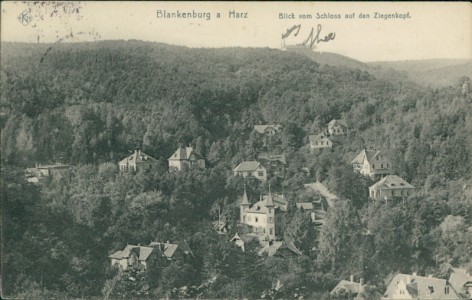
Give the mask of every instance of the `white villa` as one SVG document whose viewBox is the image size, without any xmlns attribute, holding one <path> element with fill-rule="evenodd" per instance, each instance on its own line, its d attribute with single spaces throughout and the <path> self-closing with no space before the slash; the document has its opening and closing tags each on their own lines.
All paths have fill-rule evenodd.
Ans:
<svg viewBox="0 0 472 300">
<path fill-rule="evenodd" d="M 391 200 L 395 198 L 405 198 L 409 196 L 414 192 L 416 188 L 407 182 L 403 179 L 396 175 L 388 175 L 377 182 L 373 185 L 369 187 L 369 196 L 374 199 L 379 200 Z"/>
</svg>

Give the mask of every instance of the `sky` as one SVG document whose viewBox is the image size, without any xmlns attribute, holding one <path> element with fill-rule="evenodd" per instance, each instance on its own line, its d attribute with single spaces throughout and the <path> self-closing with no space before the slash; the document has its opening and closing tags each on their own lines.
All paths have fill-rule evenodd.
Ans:
<svg viewBox="0 0 472 300">
<path fill-rule="evenodd" d="M 45 2 L 1 2 L 1 40 L 36 43 L 58 43 L 109 40 L 126 40 L 133 39 L 194 47 L 266 47 L 280 49 L 283 44 L 282 34 L 294 26 L 298 26 L 285 40 L 285 45 L 301 44 L 308 39 L 313 28 L 314 47 L 316 51 L 338 53 L 365 62 L 444 58 L 472 59 L 472 4 L 468 2 L 397 2 L 228 2 Z M 196 12 L 196 18 L 164 18 L 164 13 L 173 13 Z M 389 15 L 397 18 L 375 18 L 376 14 Z M 335 34 L 333 39 L 321 40 L 331 33 Z M 319 40 L 315 39 L 319 28 Z"/>
</svg>

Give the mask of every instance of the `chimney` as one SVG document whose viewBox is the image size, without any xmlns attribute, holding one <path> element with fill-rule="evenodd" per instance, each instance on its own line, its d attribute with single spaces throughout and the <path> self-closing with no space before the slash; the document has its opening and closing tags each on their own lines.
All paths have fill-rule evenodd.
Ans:
<svg viewBox="0 0 472 300">
<path fill-rule="evenodd" d="M 409 284 L 411 281 L 411 277 L 412 276 L 408 275 L 406 277 L 406 284 Z"/>
<path fill-rule="evenodd" d="M 353 283 L 354 281 L 354 276 L 352 275 L 350 275 L 350 282 Z"/>
<path fill-rule="evenodd" d="M 414 272 L 412 273 L 413 277 L 417 276 L 417 274 L 418 273 Z"/>
<path fill-rule="evenodd" d="M 361 278 L 360 281 L 360 285 L 361 287 L 364 286 L 364 278 Z"/>
</svg>

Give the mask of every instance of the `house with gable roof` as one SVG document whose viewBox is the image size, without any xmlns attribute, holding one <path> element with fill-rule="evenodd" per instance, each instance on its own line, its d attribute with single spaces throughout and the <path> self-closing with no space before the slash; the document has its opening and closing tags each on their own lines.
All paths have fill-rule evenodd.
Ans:
<svg viewBox="0 0 472 300">
<path fill-rule="evenodd" d="M 452 287 L 456 293 L 460 295 L 464 299 L 472 299 L 472 274 L 465 269 L 461 268 L 453 268 L 449 278 L 449 282 Z"/>
<path fill-rule="evenodd" d="M 261 161 L 261 163 L 267 170 L 267 171 L 271 176 L 275 176 L 284 177 L 285 174 L 286 158 L 284 154 L 277 154 L 261 153 L 258 157 L 259 161 Z"/>
<path fill-rule="evenodd" d="M 174 260 L 178 254 L 178 253 L 183 252 L 183 254 L 191 254 L 191 251 L 186 244 L 177 245 L 177 244 L 158 242 L 151 242 L 149 246 L 133 245 L 127 245 L 123 250 L 114 252 L 113 254 L 109 255 L 111 261 L 111 265 L 119 265 L 124 270 L 135 267 L 140 267 L 147 270 L 148 263 L 152 256 L 159 257 L 169 261 Z M 180 252 L 176 251 L 180 248 Z"/>
<path fill-rule="evenodd" d="M 348 280 L 342 280 L 331 290 L 330 294 L 334 296 L 339 296 L 340 298 L 344 296 L 353 297 L 353 299 L 363 299 L 362 295 L 360 294 L 364 292 L 365 283 L 364 285 L 364 280 L 362 277 L 359 282 L 355 282 L 354 280 L 354 276 L 352 275 L 351 274 L 349 282 Z"/>
<path fill-rule="evenodd" d="M 205 161 L 202 155 L 201 155 L 194 150 L 193 147 L 185 147 L 181 146 L 176 150 L 168 160 L 169 165 L 169 169 L 181 171 L 185 169 L 197 168 L 201 168 L 201 169 L 205 168 Z"/>
<path fill-rule="evenodd" d="M 410 184 L 400 177 L 396 175 L 388 175 L 369 187 L 369 196 L 374 199 L 379 200 L 389 200 L 405 198 L 411 195 L 416 189 L 413 185 Z"/>
<path fill-rule="evenodd" d="M 66 177 L 70 175 L 70 166 L 65 164 L 57 163 L 58 164 L 42 165 L 37 163 L 35 167 L 27 168 L 25 171 L 25 176 L 27 181 L 33 183 L 37 183 L 42 180 L 48 177 L 53 177 L 57 179 L 59 178 Z"/>
<path fill-rule="evenodd" d="M 345 121 L 340 119 L 334 119 L 328 123 L 328 131 L 329 135 L 333 136 L 338 135 L 342 135 L 347 134 L 348 128 L 348 127 Z"/>
<path fill-rule="evenodd" d="M 237 166 L 233 169 L 233 172 L 234 176 L 241 176 L 244 178 L 249 177 L 253 177 L 263 182 L 267 181 L 267 170 L 262 164 L 257 161 L 243 161 Z"/>
<path fill-rule="evenodd" d="M 312 202 L 298 202 L 300 203 L 296 203 L 296 208 L 304 212 L 310 213 L 311 221 L 314 222 L 315 222 L 315 211 L 314 206 Z"/>
<path fill-rule="evenodd" d="M 265 148 L 268 145 L 271 138 L 278 134 L 282 131 L 282 126 L 277 124 L 271 124 L 267 125 L 255 125 L 254 127 L 254 131 L 261 135 L 260 138 Z"/>
<path fill-rule="evenodd" d="M 443 300 L 454 299 L 461 299 L 461 297 L 456 293 L 447 280 L 435 278 L 431 276 L 427 277 L 417 276 L 414 272 L 412 275 L 406 274 L 397 274 L 392 280 L 388 286 L 386 291 L 384 294 L 382 299 L 439 299 Z"/>
<path fill-rule="evenodd" d="M 120 171 L 135 171 L 142 170 L 151 169 L 157 165 L 158 161 L 154 158 L 141 151 L 140 149 L 136 149 L 134 153 L 123 159 L 118 163 Z"/>
<path fill-rule="evenodd" d="M 392 173 L 391 172 L 391 163 L 389 159 L 379 150 L 372 150 L 364 149 L 351 161 L 354 171 L 370 177 L 375 180 Z"/>
<path fill-rule="evenodd" d="M 277 256 L 284 258 L 294 257 L 302 255 L 302 252 L 298 249 L 296 247 L 291 241 L 290 243 L 283 241 L 276 241 L 270 240 L 261 242 L 261 247 L 258 252 L 258 256 L 264 256 L 266 253 L 268 257 Z"/>
<path fill-rule="evenodd" d="M 332 148 L 333 144 L 333 143 L 324 133 L 320 133 L 320 134 L 313 135 L 309 135 L 309 140 L 310 150 L 328 148 Z"/>
<path fill-rule="evenodd" d="M 272 124 L 268 125 L 254 125 L 254 130 L 259 133 L 262 134 L 264 134 L 268 136 L 273 136 L 278 133 L 282 131 L 282 126 L 277 124 Z"/>
<path fill-rule="evenodd" d="M 283 195 L 277 195 L 273 196 L 269 189 L 269 195 L 261 195 L 261 196 L 259 201 L 251 205 L 247 196 L 246 189 L 244 189 L 244 193 L 240 205 L 240 222 L 251 226 L 254 232 L 259 234 L 269 240 L 275 240 L 276 236 L 282 234 L 285 223 L 285 216 L 288 207 L 288 203 Z"/>
<path fill-rule="evenodd" d="M 139 267 L 142 266 L 145 270 L 147 267 L 147 262 L 150 256 L 154 249 L 153 247 L 136 245 L 127 245 L 124 250 L 115 252 L 108 257 L 111 259 L 111 265 L 119 265 L 123 270 L 127 270 L 129 268 Z"/>
<path fill-rule="evenodd" d="M 27 168 L 25 171 L 25 176 L 27 181 L 31 183 L 38 183 L 40 180 L 45 178 L 44 174 L 34 167 L 30 167 L 32 168 Z"/>
</svg>

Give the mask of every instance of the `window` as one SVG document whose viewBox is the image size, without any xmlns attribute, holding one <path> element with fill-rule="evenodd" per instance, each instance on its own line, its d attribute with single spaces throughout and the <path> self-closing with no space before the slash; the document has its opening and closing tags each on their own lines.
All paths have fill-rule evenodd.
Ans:
<svg viewBox="0 0 472 300">
<path fill-rule="evenodd" d="M 273 229 L 271 229 L 273 228 L 269 229 L 270 235 L 273 235 Z"/>
<path fill-rule="evenodd" d="M 389 163 L 387 163 L 387 168 L 389 168 Z"/>
<path fill-rule="evenodd" d="M 428 292 L 431 294 L 433 294 L 435 290 L 434 291 L 434 286 L 432 285 L 428 285 Z"/>
<path fill-rule="evenodd" d="M 381 169 L 385 168 L 384 167 L 382 162 L 381 165 Z"/>
<path fill-rule="evenodd" d="M 262 171 L 258 171 L 258 175 L 259 177 L 263 177 L 264 176 L 264 172 Z"/>
<path fill-rule="evenodd" d="M 269 223 L 273 222 L 272 221 L 272 217 L 269 217 L 268 220 Z"/>
<path fill-rule="evenodd" d="M 246 216 L 243 216 L 243 222 L 246 222 Z"/>
<path fill-rule="evenodd" d="M 255 221 L 256 222 L 258 222 L 258 218 L 256 216 Z"/>
<path fill-rule="evenodd" d="M 372 164 L 372 169 L 375 169 L 375 164 Z"/>
<path fill-rule="evenodd" d="M 268 212 L 271 213 L 271 208 L 268 208 Z"/>
<path fill-rule="evenodd" d="M 321 141 L 321 145 L 325 144 L 324 143 L 324 141 Z"/>
<path fill-rule="evenodd" d="M 445 294 L 449 294 L 449 286 L 445 286 Z"/>
</svg>

